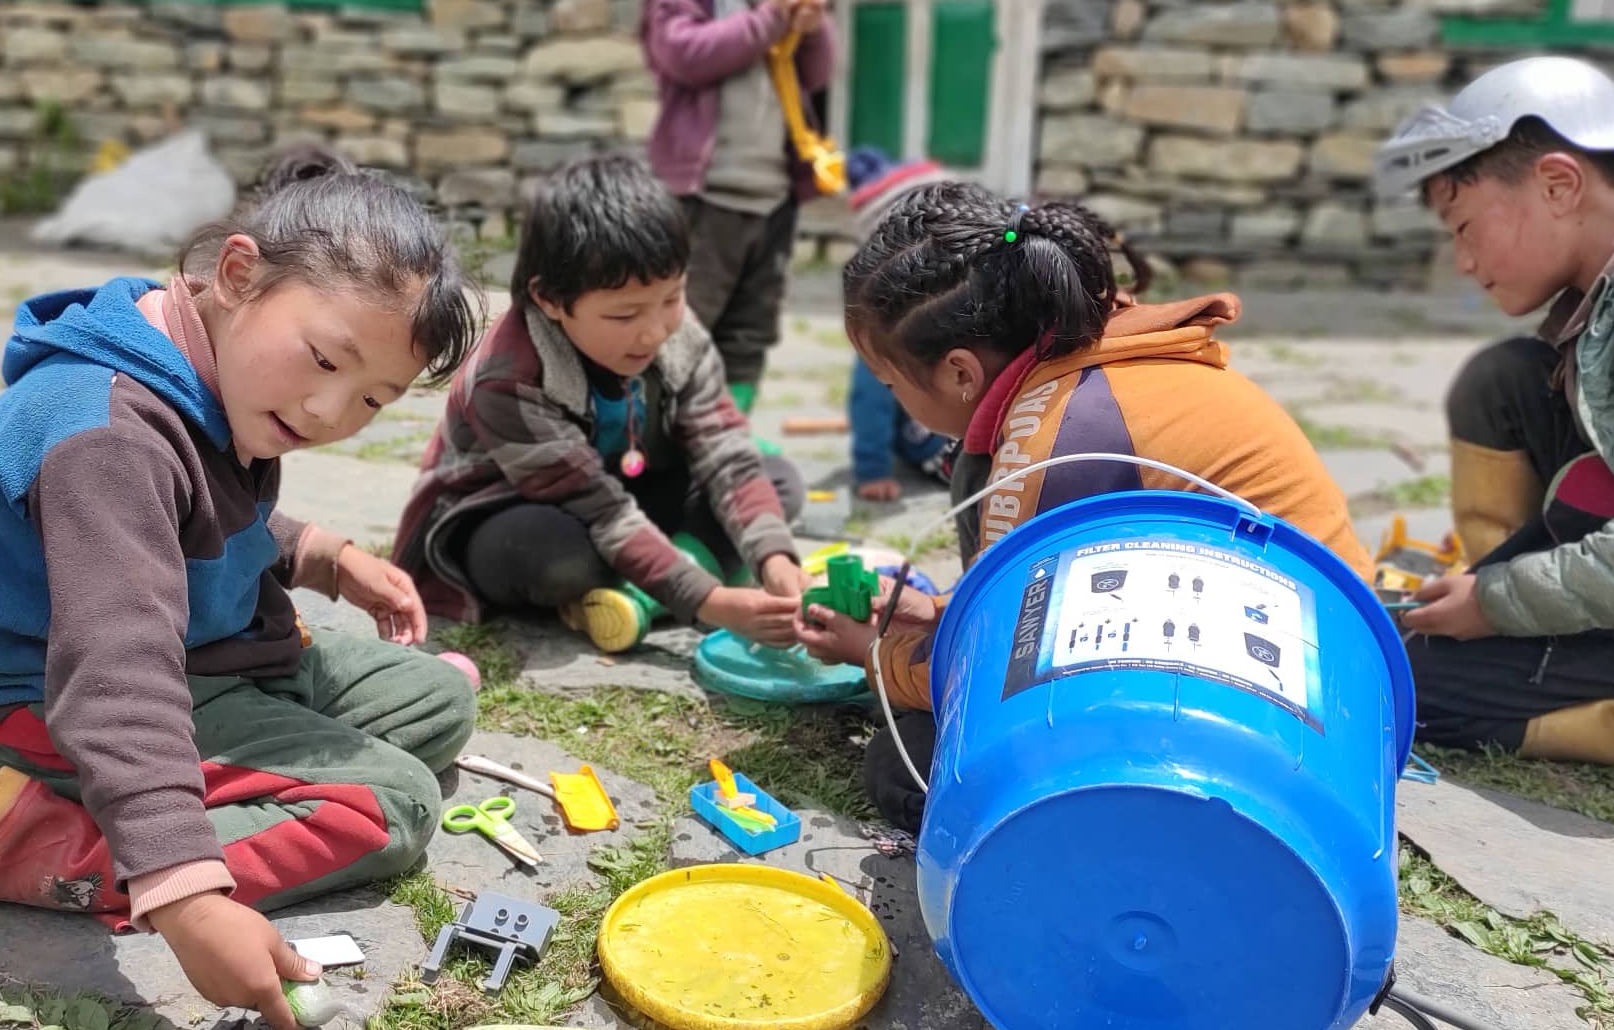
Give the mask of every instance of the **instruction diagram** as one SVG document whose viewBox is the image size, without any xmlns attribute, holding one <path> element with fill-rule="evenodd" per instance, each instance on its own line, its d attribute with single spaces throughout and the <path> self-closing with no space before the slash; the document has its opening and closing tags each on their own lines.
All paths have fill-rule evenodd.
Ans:
<svg viewBox="0 0 1614 1030">
<path fill-rule="evenodd" d="M 1005 697 L 1035 683 L 1083 673 L 1127 669 L 1178 672 L 1264 695 L 1316 726 L 1310 711 L 1316 676 L 1310 590 L 1231 553 L 1204 546 L 1162 541 L 1130 541 L 1126 543 L 1079 549 L 1038 564 L 1037 577 L 1052 575 L 1038 613 L 1042 631 L 1035 663 L 1021 662 L 1021 684 L 1006 683 Z"/>
</svg>

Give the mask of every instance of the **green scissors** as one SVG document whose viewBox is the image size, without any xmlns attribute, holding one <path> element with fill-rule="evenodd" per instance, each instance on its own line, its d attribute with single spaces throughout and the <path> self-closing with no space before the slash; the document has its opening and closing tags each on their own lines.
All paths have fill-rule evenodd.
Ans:
<svg viewBox="0 0 1614 1030">
<path fill-rule="evenodd" d="M 455 806 L 444 812 L 441 826 L 450 833 L 480 832 L 516 860 L 528 866 L 536 866 L 541 860 L 540 853 L 509 824 L 509 817 L 515 810 L 515 801 L 507 796 L 496 796 L 474 806 L 468 804 Z"/>
</svg>

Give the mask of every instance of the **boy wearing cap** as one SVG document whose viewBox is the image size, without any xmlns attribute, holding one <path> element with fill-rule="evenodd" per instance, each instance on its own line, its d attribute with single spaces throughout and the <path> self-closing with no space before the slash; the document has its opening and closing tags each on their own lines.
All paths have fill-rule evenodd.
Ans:
<svg viewBox="0 0 1614 1030">
<path fill-rule="evenodd" d="M 1403 617 L 1418 694 L 1419 737 L 1433 744 L 1469 748 L 1494 745 L 1532 757 L 1614 764 L 1614 494 L 1614 295 L 1607 287 L 1614 265 L 1614 82 L 1590 64 L 1560 56 L 1515 60 L 1468 84 L 1445 108 L 1430 106 L 1403 123 L 1376 154 L 1376 184 L 1386 196 L 1416 190 L 1453 235 L 1457 269 L 1476 280 L 1504 312 L 1515 317 L 1554 303 L 1537 336 L 1501 342 L 1476 354 L 1460 372 L 1447 398 L 1455 527 L 1468 555 L 1480 558 L 1467 572 L 1427 583 L 1414 597 L 1423 605 Z"/>
</svg>

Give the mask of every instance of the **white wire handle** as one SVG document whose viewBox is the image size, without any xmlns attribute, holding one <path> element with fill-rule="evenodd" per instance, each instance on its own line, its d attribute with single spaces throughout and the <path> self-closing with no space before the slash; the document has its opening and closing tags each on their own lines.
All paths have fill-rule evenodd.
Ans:
<svg viewBox="0 0 1614 1030">
<path fill-rule="evenodd" d="M 913 539 L 923 539 L 944 526 L 959 513 L 1008 484 L 1039 470 L 1069 463 L 1108 461 L 1116 461 L 1173 474 L 1211 493 L 1238 504 L 1257 516 L 1262 514 L 1259 507 L 1239 495 L 1190 472 L 1159 460 L 1112 452 L 1082 452 L 1043 459 L 996 479 L 987 486 L 956 504 Z M 897 729 L 883 677 L 883 668 L 878 655 L 878 648 L 887 627 L 881 627 L 869 647 L 869 665 L 873 668 L 875 689 L 900 758 L 911 777 L 924 793 L 928 794 L 928 783 L 918 770 L 902 741 Z M 899 580 L 892 599 L 902 587 Z M 905 563 L 911 565 L 911 558 L 905 555 Z"/>
</svg>

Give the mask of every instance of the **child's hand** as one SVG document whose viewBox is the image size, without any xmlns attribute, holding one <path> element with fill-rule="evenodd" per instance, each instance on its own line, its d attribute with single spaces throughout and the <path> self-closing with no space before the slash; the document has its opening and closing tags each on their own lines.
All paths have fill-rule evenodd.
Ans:
<svg viewBox="0 0 1614 1030">
<path fill-rule="evenodd" d="M 696 615 L 701 621 L 723 628 L 754 642 L 777 648 L 787 648 L 795 643 L 793 620 L 800 608 L 800 597 L 779 597 L 760 589 L 748 588 L 718 587 L 711 592 Z"/>
<path fill-rule="evenodd" d="M 811 657 L 827 663 L 841 663 L 861 666 L 876 635 L 876 626 L 858 622 L 849 616 L 822 605 L 811 605 L 805 619 L 798 615 L 794 623 L 795 639 L 804 646 Z"/>
<path fill-rule="evenodd" d="M 1403 627 L 1421 634 L 1444 636 L 1467 640 L 1495 635 L 1495 630 L 1481 608 L 1475 591 L 1476 578 L 1472 573 L 1439 578 L 1426 583 L 1411 598 L 1422 605 L 1406 612 L 1401 619 Z"/>
<path fill-rule="evenodd" d="M 319 966 L 295 952 L 261 914 L 217 892 L 190 896 L 152 911 L 148 916 L 153 927 L 165 939 L 192 985 L 208 1001 L 220 1007 L 236 1007 L 256 1010 L 276 1030 L 298 1030 L 298 1024 L 282 991 L 281 980 L 316 981 L 322 972 Z"/>
<path fill-rule="evenodd" d="M 938 620 L 938 612 L 934 598 L 910 586 L 905 586 L 897 603 L 897 608 L 892 617 L 892 624 L 906 624 L 909 628 L 933 629 Z M 880 576 L 881 594 L 872 599 L 872 608 L 877 620 L 886 608 L 895 586 L 896 581 L 890 577 Z"/>
<path fill-rule="evenodd" d="M 824 0 L 797 0 L 794 6 L 792 18 L 792 29 L 802 35 L 809 35 L 817 32 L 821 29 L 825 19 L 826 7 Z"/>
<path fill-rule="evenodd" d="M 778 597 L 786 597 L 799 601 L 802 594 L 812 583 L 812 577 L 787 555 L 781 553 L 772 555 L 765 560 L 761 567 L 761 578 L 763 587 L 768 593 Z"/>
<path fill-rule="evenodd" d="M 429 629 L 424 607 L 411 578 L 400 568 L 357 547 L 348 545 L 339 554 L 337 583 L 339 595 L 349 603 L 366 611 L 375 619 L 379 635 L 393 642 L 406 645 L 424 643 Z"/>
<path fill-rule="evenodd" d="M 898 500 L 903 492 L 900 484 L 895 478 L 884 478 L 869 481 L 858 484 L 856 490 L 860 499 L 878 502 L 890 502 Z"/>
</svg>

